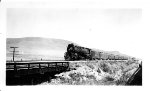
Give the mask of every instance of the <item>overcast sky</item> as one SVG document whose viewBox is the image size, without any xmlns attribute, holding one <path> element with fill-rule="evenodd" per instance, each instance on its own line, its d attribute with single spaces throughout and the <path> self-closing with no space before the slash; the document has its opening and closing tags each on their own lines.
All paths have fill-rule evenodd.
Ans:
<svg viewBox="0 0 150 91">
<path fill-rule="evenodd" d="M 131 53 L 131 54 L 135 52 L 136 51 L 138 47 L 135 48 L 135 46 L 138 46 L 139 41 L 142 41 L 140 37 L 139 37 L 142 32 L 141 27 L 142 10 L 140 9 L 113 9 L 83 8 L 62 8 L 64 9 L 58 8 L 26 8 L 8 8 L 7 11 L 7 37 L 12 37 L 10 38 L 19 37 L 44 37 L 62 39 L 69 40 L 86 47 L 95 48 L 103 50 L 114 51 L 120 51 L 126 53 L 132 52 Z"/>
</svg>

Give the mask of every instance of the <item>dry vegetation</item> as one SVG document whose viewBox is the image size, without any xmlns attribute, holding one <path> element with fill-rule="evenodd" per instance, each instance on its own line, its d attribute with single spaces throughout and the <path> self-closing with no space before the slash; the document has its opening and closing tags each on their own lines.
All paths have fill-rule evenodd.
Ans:
<svg viewBox="0 0 150 91">
<path fill-rule="evenodd" d="M 97 60 L 97 61 L 79 62 L 74 62 L 70 63 L 70 71 L 65 72 L 55 75 L 56 77 L 56 79 L 52 79 L 50 83 L 46 82 L 41 84 L 44 85 L 86 85 L 84 84 L 89 85 L 125 85 L 125 84 L 129 78 L 135 71 L 138 67 L 138 62 L 136 61 L 128 60 L 124 61 L 120 61 L 110 60 L 112 61 L 104 60 Z"/>
</svg>

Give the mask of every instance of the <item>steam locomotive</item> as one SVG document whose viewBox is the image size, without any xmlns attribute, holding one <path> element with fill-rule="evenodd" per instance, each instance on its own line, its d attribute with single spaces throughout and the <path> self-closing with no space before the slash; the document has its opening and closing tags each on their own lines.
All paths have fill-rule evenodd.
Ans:
<svg viewBox="0 0 150 91">
<path fill-rule="evenodd" d="M 82 60 L 127 60 L 128 58 L 123 56 L 110 54 L 98 51 L 93 50 L 89 48 L 82 47 L 77 45 L 75 45 L 72 43 L 70 44 L 68 44 L 67 48 L 67 52 L 65 52 L 64 57 L 66 61 Z"/>
</svg>

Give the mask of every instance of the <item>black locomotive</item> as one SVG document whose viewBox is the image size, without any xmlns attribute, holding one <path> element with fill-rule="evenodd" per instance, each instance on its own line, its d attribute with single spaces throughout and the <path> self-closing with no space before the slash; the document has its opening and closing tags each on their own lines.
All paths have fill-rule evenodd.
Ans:
<svg viewBox="0 0 150 91">
<path fill-rule="evenodd" d="M 72 43 L 70 44 L 68 44 L 67 51 L 68 52 L 65 52 L 64 56 L 65 60 L 69 61 L 78 60 L 127 60 L 128 58 L 124 56 L 116 55 L 111 54 L 102 52 L 87 48 L 75 45 Z"/>
</svg>

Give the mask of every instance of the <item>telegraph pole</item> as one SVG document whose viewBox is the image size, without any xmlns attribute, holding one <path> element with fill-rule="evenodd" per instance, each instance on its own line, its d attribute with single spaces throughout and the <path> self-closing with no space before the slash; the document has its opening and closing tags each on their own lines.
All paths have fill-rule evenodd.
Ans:
<svg viewBox="0 0 150 91">
<path fill-rule="evenodd" d="M 11 47 L 9 48 L 13 48 L 13 52 L 12 50 L 13 54 L 13 61 L 14 63 L 15 52 L 19 52 L 14 49 L 18 48 L 19 47 Z"/>
</svg>

